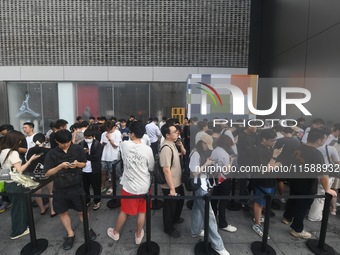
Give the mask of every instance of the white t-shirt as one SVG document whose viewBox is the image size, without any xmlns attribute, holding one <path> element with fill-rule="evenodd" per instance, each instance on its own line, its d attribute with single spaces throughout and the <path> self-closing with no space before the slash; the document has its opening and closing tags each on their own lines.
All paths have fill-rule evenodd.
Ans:
<svg viewBox="0 0 340 255">
<path fill-rule="evenodd" d="M 146 145 L 149 146 L 151 146 L 151 144 L 149 136 L 146 134 L 145 133 L 141 139 L 141 142 Z"/>
<path fill-rule="evenodd" d="M 335 162 L 340 162 L 340 158 L 337 151 L 335 147 L 327 145 L 328 152 L 330 159 L 334 161 Z M 324 159 L 326 164 L 329 164 L 329 161 L 327 155 L 326 149 L 326 145 L 325 144 L 317 148 L 323 155 Z"/>
<path fill-rule="evenodd" d="M 200 156 L 198 152 L 196 151 L 194 151 L 190 157 L 190 161 L 189 165 L 190 171 L 194 173 L 197 172 L 198 172 L 198 168 L 200 167 Z M 197 178 L 200 178 L 201 184 L 201 188 L 206 191 L 208 190 L 207 181 L 207 175 L 203 173 L 202 173 L 198 176 L 200 177 L 196 176 L 194 178 L 194 182 L 198 181 L 197 180 Z"/>
<path fill-rule="evenodd" d="M 87 160 L 86 165 L 82 170 L 82 172 L 87 173 L 92 173 L 92 169 L 91 162 L 90 160 Z M 91 143 L 87 143 L 89 151 L 88 150 L 88 154 L 90 154 L 92 143 L 91 141 Z"/>
<path fill-rule="evenodd" d="M 10 169 L 15 163 L 22 163 L 22 160 L 21 160 L 18 152 L 17 151 L 13 151 L 9 154 L 8 158 L 7 155 L 10 150 L 11 149 L 3 149 L 0 154 L 0 162 L 2 166 L 2 168 L 6 169 Z M 10 181 L 6 181 L 4 182 L 10 183 L 14 181 L 8 180 Z M 6 161 L 4 163 L 4 161 L 6 157 L 7 157 Z"/>
<path fill-rule="evenodd" d="M 34 134 L 30 136 L 26 136 L 27 146 L 27 152 L 30 148 L 35 147 L 36 144 L 33 142 L 33 138 L 35 134 Z"/>
<path fill-rule="evenodd" d="M 151 147 L 148 146 L 141 143 L 137 144 L 132 141 L 124 141 L 120 146 L 121 153 L 124 165 L 124 170 L 120 184 L 122 185 L 124 190 L 132 194 L 138 195 L 145 194 L 148 192 L 151 182 L 150 175 L 150 171 L 154 171 L 154 158 Z"/>
<path fill-rule="evenodd" d="M 153 143 L 157 142 L 159 137 L 163 136 L 162 135 L 160 130 L 158 126 L 153 122 L 150 122 L 152 123 L 147 124 L 145 128 L 146 128 L 146 132 L 150 139 L 150 142 Z"/>
<path fill-rule="evenodd" d="M 101 136 L 101 141 L 99 141 L 103 144 L 105 144 L 103 148 L 102 156 L 101 160 L 104 161 L 108 161 L 110 162 L 118 159 L 119 153 L 119 146 L 122 140 L 121 137 L 121 132 L 118 130 L 113 131 L 115 132 L 110 133 L 110 137 L 111 139 L 117 147 L 118 148 L 114 148 L 106 136 L 107 132 L 104 132 Z"/>
</svg>

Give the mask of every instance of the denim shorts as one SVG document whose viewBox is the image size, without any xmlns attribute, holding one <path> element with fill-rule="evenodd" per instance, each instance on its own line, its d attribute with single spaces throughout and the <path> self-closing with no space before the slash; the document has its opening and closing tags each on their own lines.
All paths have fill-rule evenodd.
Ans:
<svg viewBox="0 0 340 255">
<path fill-rule="evenodd" d="M 262 190 L 265 192 L 273 195 L 275 190 L 275 188 L 271 188 L 259 187 L 263 190 L 258 189 L 260 188 L 255 187 L 255 192 L 254 196 L 261 196 L 264 198 L 255 198 L 254 201 L 255 202 L 260 205 L 264 207 L 265 207 L 266 204 L 265 193 L 262 192 Z"/>
<path fill-rule="evenodd" d="M 101 161 L 102 171 L 103 172 L 107 172 L 111 174 L 112 173 L 112 169 L 113 161 Z"/>
</svg>

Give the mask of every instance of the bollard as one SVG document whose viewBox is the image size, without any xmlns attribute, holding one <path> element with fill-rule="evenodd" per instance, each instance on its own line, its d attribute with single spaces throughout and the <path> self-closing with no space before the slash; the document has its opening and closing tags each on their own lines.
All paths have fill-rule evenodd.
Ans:
<svg viewBox="0 0 340 255">
<path fill-rule="evenodd" d="M 151 199 L 150 200 L 150 195 L 149 193 L 145 195 L 146 201 L 146 242 L 142 243 L 139 247 L 137 251 L 137 255 L 159 255 L 160 253 L 160 249 L 159 245 L 155 242 L 151 241 L 151 209 L 150 205 Z"/>
<path fill-rule="evenodd" d="M 83 211 L 83 223 L 84 235 L 85 243 L 80 246 L 76 251 L 76 255 L 96 255 L 100 254 L 102 249 L 101 245 L 97 242 L 93 241 L 90 240 L 89 233 L 89 227 L 87 210 L 86 199 L 86 194 L 82 195 L 81 195 Z"/>
<path fill-rule="evenodd" d="M 28 217 L 30 233 L 30 238 L 31 242 L 25 245 L 21 251 L 20 255 L 36 255 L 41 254 L 47 249 L 48 245 L 48 240 L 44 239 L 36 239 L 35 225 L 34 221 L 32 203 L 31 196 L 31 192 L 25 192 L 24 195 L 26 197 L 26 201 L 28 206 Z"/>
<path fill-rule="evenodd" d="M 194 252 L 195 250 L 195 255 L 214 255 L 218 253 L 213 249 L 212 250 L 211 245 L 209 242 L 209 216 L 210 202 L 210 198 L 209 194 L 206 194 L 204 197 L 205 205 L 204 224 L 204 241 L 202 241 L 196 244 L 195 247 Z"/>
<path fill-rule="evenodd" d="M 325 201 L 323 210 L 323 214 L 321 226 L 320 235 L 319 240 L 315 239 L 311 239 L 307 241 L 307 247 L 314 253 L 318 255 L 334 255 L 335 253 L 334 249 L 330 246 L 326 244 L 325 243 L 328 221 L 330 210 L 330 206 L 332 197 L 333 196 L 327 193 L 325 195 Z"/>
<path fill-rule="evenodd" d="M 258 255 L 276 255 L 275 251 L 271 246 L 267 244 L 268 242 L 269 229 L 270 221 L 270 214 L 272 199 L 272 195 L 270 194 L 266 194 L 266 202 L 265 219 L 263 233 L 262 242 L 257 241 L 252 243 L 251 248 L 253 254 Z"/>
<path fill-rule="evenodd" d="M 152 201 L 152 209 L 154 210 L 158 210 L 162 208 L 163 206 L 163 201 L 156 198 L 153 200 Z M 154 179 L 154 196 L 156 196 L 157 198 L 158 192 L 158 184 L 155 177 Z"/>
<path fill-rule="evenodd" d="M 116 195 L 116 185 L 117 187 L 116 180 L 116 174 L 115 167 L 112 167 L 111 179 L 113 190 L 112 196 L 115 197 L 113 198 L 107 202 L 107 207 L 111 209 L 120 207 L 121 203 L 120 204 L 120 199 L 115 198 Z"/>
<path fill-rule="evenodd" d="M 234 200 L 235 199 L 231 199 L 229 205 L 228 203 L 227 209 L 231 211 L 237 211 L 241 210 L 241 205 Z M 235 196 L 236 186 L 236 180 L 234 177 L 232 180 L 232 189 L 231 194 L 233 198 Z"/>
</svg>

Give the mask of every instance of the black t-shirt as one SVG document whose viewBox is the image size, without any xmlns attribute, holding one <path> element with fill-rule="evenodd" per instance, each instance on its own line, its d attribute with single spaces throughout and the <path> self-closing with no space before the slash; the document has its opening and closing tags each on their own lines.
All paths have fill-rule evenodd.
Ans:
<svg viewBox="0 0 340 255">
<path fill-rule="evenodd" d="M 272 148 L 269 148 L 265 146 L 262 144 L 260 144 L 260 145 L 256 147 L 256 163 L 253 165 L 260 166 L 267 166 L 272 156 L 273 150 Z M 254 178 L 253 180 L 256 185 L 261 187 L 268 188 L 274 188 L 276 185 L 276 181 L 275 179 L 267 178 L 262 179 Z"/>
<path fill-rule="evenodd" d="M 317 149 L 311 146 L 309 146 L 302 144 L 299 148 L 294 151 L 293 156 L 292 164 L 296 166 L 302 166 L 306 164 L 324 164 L 324 159 L 322 153 Z M 317 193 L 318 178 L 307 178 L 303 179 L 299 178 L 299 179 L 289 179 L 290 184 L 290 188 L 293 194 L 302 195 L 313 195 Z"/>
<path fill-rule="evenodd" d="M 46 172 L 64 162 L 74 162 L 76 159 L 78 162 L 82 162 L 86 163 L 86 155 L 83 148 L 80 146 L 76 144 L 71 144 L 69 148 L 66 153 L 61 149 L 60 150 L 59 146 L 55 148 L 50 150 L 47 154 L 44 161 L 44 167 Z M 66 173 L 66 174 L 70 172 L 78 172 L 78 170 L 81 174 L 81 168 L 66 168 L 68 169 L 63 169 L 58 172 L 54 176 L 55 179 Z M 56 181 L 54 184 L 54 188 L 55 190 L 59 190 L 60 188 L 56 186 Z M 81 182 L 78 184 L 81 185 Z"/>
<path fill-rule="evenodd" d="M 28 160 L 35 154 L 43 153 L 40 157 L 33 161 L 31 163 L 25 171 L 26 172 L 30 174 L 32 174 L 37 167 L 41 169 L 41 168 L 44 169 L 44 162 L 46 154 L 51 150 L 48 148 L 36 146 L 31 148 L 30 148 L 27 154 L 27 160 Z"/>
<path fill-rule="evenodd" d="M 51 149 L 55 148 L 59 145 L 56 143 L 55 136 L 55 132 L 52 132 L 50 135 L 50 145 Z"/>
<path fill-rule="evenodd" d="M 238 136 L 238 141 L 237 145 L 238 153 L 238 164 L 241 166 L 249 166 L 253 165 L 256 161 L 256 153 L 257 135 L 255 134 L 248 135 L 247 133 L 243 132 L 241 132 Z"/>
<path fill-rule="evenodd" d="M 274 148 L 282 148 L 283 144 L 284 146 L 281 153 L 278 157 L 277 161 L 282 163 L 283 166 L 289 166 L 292 162 L 292 157 L 294 152 L 301 144 L 299 140 L 293 137 L 282 137 L 284 138 L 279 138 L 276 142 Z"/>
</svg>

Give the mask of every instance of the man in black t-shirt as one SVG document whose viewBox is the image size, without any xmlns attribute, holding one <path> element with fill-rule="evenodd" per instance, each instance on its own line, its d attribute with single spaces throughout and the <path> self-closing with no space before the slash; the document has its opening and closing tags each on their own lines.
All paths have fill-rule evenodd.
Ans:
<svg viewBox="0 0 340 255">
<path fill-rule="evenodd" d="M 255 166 L 261 167 L 270 165 L 271 167 L 280 166 L 281 164 L 280 162 L 276 162 L 277 158 L 281 154 L 282 149 L 278 149 L 272 150 L 276 140 L 276 132 L 271 129 L 264 129 L 260 134 L 261 139 L 261 143 L 255 148 L 255 153 L 256 157 L 254 163 Z M 262 196 L 262 198 L 255 198 L 253 208 L 255 224 L 252 227 L 255 232 L 262 237 L 263 235 L 263 228 L 261 224 L 261 218 L 263 207 L 267 206 L 266 205 L 266 201 L 264 197 L 265 194 L 274 194 L 276 184 L 276 180 L 273 178 L 254 178 L 253 180 L 254 184 L 255 196 Z"/>
<path fill-rule="evenodd" d="M 67 232 L 67 236 L 63 245 L 64 250 L 72 249 L 75 236 L 75 234 L 72 228 L 71 219 L 68 210 L 73 209 L 79 212 L 80 218 L 82 222 L 82 209 L 83 203 L 80 195 L 84 193 L 82 185 L 82 175 L 81 169 L 85 167 L 86 163 L 86 156 L 84 150 L 81 146 L 77 145 L 71 143 L 72 137 L 72 133 L 65 129 L 55 132 L 55 139 L 58 146 L 55 148 L 49 151 L 45 158 L 44 165 L 46 172 L 46 176 L 54 176 L 54 182 L 53 193 L 54 197 L 53 202 L 53 206 L 56 213 L 60 215 L 60 219 L 64 227 Z M 90 236 L 91 240 L 95 239 L 96 235 L 92 229 L 90 229 Z"/>
<path fill-rule="evenodd" d="M 304 144 L 294 151 L 292 163 L 297 169 L 305 169 L 304 174 L 309 178 L 291 179 L 289 180 L 290 186 L 290 195 L 315 195 L 317 192 L 318 179 L 312 176 L 308 176 L 310 173 L 306 172 L 310 167 L 312 165 L 323 165 L 324 161 L 322 153 L 316 149 L 324 144 L 326 137 L 325 130 L 316 128 L 310 131 L 307 140 L 307 144 Z M 290 227 L 292 228 L 291 235 L 302 238 L 307 239 L 311 238 L 311 233 L 305 231 L 303 221 L 307 214 L 314 199 L 312 198 L 307 198 L 305 199 L 288 199 L 285 212 L 283 216 L 282 223 L 287 224 L 291 223 Z M 336 192 L 330 189 L 329 185 L 328 176 L 321 176 L 319 179 L 326 192 L 336 197 L 337 196 Z"/>
</svg>

